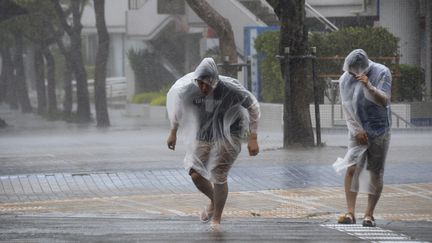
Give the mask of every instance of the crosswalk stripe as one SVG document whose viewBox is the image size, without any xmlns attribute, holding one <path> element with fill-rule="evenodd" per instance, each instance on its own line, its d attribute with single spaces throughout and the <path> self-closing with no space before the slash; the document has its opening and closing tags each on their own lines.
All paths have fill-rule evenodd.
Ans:
<svg viewBox="0 0 432 243">
<path fill-rule="evenodd" d="M 412 237 L 399 233 L 397 233 L 387 229 L 383 229 L 379 227 L 364 227 L 358 224 L 353 225 L 339 224 L 321 224 L 322 227 L 333 229 L 356 237 L 361 239 L 366 240 L 373 242 L 399 242 L 397 243 L 404 242 L 411 242 L 409 243 L 418 242 L 422 242 L 424 241 L 413 240 Z"/>
</svg>

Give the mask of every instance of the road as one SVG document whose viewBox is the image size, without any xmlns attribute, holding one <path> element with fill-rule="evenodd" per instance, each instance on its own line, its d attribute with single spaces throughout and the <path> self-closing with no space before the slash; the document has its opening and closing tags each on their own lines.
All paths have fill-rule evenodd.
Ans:
<svg viewBox="0 0 432 243">
<path fill-rule="evenodd" d="M 180 141 L 175 152 L 168 150 L 165 144 L 168 128 L 167 123 L 153 122 L 137 117 L 126 117 L 120 109 L 111 112 L 112 128 L 99 129 L 91 125 L 78 125 L 61 122 L 47 122 L 35 115 L 15 113 L 0 106 L 0 116 L 11 125 L 0 131 L 0 241 L 23 240 L 42 242 L 61 240 L 68 241 L 182 241 L 186 242 L 202 240 L 235 242 L 254 241 L 285 242 L 291 240 L 316 241 L 377 241 L 381 240 L 432 241 L 432 129 L 410 130 L 392 130 L 392 140 L 386 167 L 384 192 L 376 213 L 378 228 L 366 230 L 360 226 L 342 227 L 334 224 L 337 215 L 344 211 L 345 205 L 342 185 L 343 177 L 334 172 L 331 165 L 336 158 L 344 155 L 347 135 L 343 130 L 323 130 L 322 139 L 327 146 L 310 149 L 300 148 L 287 150 L 281 149 L 282 133 L 274 128 L 259 132 L 261 152 L 258 157 L 248 157 L 245 146 L 229 176 L 230 192 L 224 214 L 222 233 L 215 235 L 207 231 L 207 225 L 200 224 L 197 217 L 206 200 L 195 188 L 182 167 L 185 145 Z M 360 195 L 357 216 L 361 217 L 365 204 L 366 196 Z"/>
</svg>

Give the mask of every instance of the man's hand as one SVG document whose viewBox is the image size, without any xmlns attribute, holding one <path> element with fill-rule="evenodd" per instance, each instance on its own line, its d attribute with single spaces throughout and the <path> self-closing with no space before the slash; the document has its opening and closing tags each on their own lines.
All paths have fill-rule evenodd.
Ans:
<svg viewBox="0 0 432 243">
<path fill-rule="evenodd" d="M 355 135 L 356 140 L 359 144 L 363 145 L 367 145 L 368 143 L 368 137 L 366 133 L 367 132 L 362 131 Z"/>
<path fill-rule="evenodd" d="M 248 139 L 248 147 L 249 155 L 252 156 L 256 156 L 259 152 L 259 147 L 257 141 L 257 134 L 255 133 L 251 133 Z"/>
<path fill-rule="evenodd" d="M 360 81 L 366 88 L 369 82 L 368 77 L 364 74 L 360 74 L 362 75 L 356 75 L 355 78 L 359 81 Z"/>
<path fill-rule="evenodd" d="M 170 133 L 167 140 L 167 144 L 169 149 L 174 150 L 175 150 L 176 142 L 176 136 L 177 130 L 175 129 L 171 129 Z"/>
</svg>

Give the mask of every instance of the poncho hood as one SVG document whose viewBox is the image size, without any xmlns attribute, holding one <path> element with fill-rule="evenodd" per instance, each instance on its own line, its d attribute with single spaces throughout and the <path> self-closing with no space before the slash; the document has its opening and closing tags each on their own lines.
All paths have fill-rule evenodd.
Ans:
<svg viewBox="0 0 432 243">
<path fill-rule="evenodd" d="M 219 75 L 218 71 L 217 66 L 213 58 L 204 58 L 194 71 L 192 77 L 194 79 L 194 83 L 196 83 L 196 80 L 202 80 L 213 88 L 215 88 L 220 79 L 219 80 Z"/>
<path fill-rule="evenodd" d="M 343 71 L 348 72 L 350 72 L 356 74 L 356 75 L 367 74 L 371 67 L 372 63 L 373 62 L 368 59 L 368 56 L 366 52 L 362 49 L 356 49 L 349 53 L 345 59 L 343 67 Z"/>
</svg>

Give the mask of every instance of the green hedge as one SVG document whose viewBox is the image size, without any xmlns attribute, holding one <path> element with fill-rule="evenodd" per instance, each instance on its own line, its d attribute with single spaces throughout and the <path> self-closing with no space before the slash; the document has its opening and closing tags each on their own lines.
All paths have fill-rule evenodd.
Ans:
<svg viewBox="0 0 432 243">
<path fill-rule="evenodd" d="M 260 63 L 261 77 L 262 82 L 261 85 L 261 96 L 265 102 L 278 103 L 282 103 L 284 94 L 284 88 L 279 62 L 275 57 L 278 53 L 279 39 L 279 31 L 271 31 L 261 34 L 255 41 L 255 47 L 260 54 L 264 56 Z"/>
<path fill-rule="evenodd" d="M 400 83 L 399 87 L 400 87 L 399 99 L 406 101 L 422 101 L 425 82 L 425 78 L 424 73 L 421 68 L 414 66 L 404 64 L 400 64 Z"/>
<path fill-rule="evenodd" d="M 376 28 L 372 27 L 349 27 L 337 31 L 324 34 L 315 33 L 310 35 L 309 40 L 309 46 L 317 46 L 317 56 L 335 56 L 333 55 L 345 56 L 354 49 L 360 48 L 365 50 L 370 57 L 387 56 L 398 56 L 398 38 L 394 36 L 384 28 L 380 27 Z"/>
<path fill-rule="evenodd" d="M 131 102 L 134 104 L 143 104 L 158 105 L 162 106 L 166 104 L 166 95 L 169 89 L 169 86 L 165 86 L 160 90 L 156 92 L 145 92 L 134 95 Z"/>
<path fill-rule="evenodd" d="M 370 57 L 389 57 L 398 56 L 398 39 L 384 28 L 360 27 L 350 27 L 329 33 L 313 33 L 309 34 L 309 46 L 313 46 L 317 47 L 317 57 L 326 56 L 335 56 L 344 57 L 354 49 L 360 48 L 365 50 Z M 261 94 L 265 102 L 279 103 L 283 103 L 283 96 L 284 84 L 281 74 L 279 61 L 275 57 L 279 51 L 279 31 L 270 31 L 259 35 L 255 42 L 255 47 L 259 53 L 263 56 L 260 63 L 262 92 Z M 317 60 L 317 75 L 328 74 L 333 74 L 338 75 L 342 74 L 343 57 L 339 59 L 322 61 L 323 60 Z M 376 61 L 388 66 L 393 70 L 398 69 L 393 63 L 377 60 Z M 325 88 L 326 82 L 324 79 L 320 79 L 319 84 L 321 91 Z M 307 85 L 311 86 L 311 72 L 310 67 L 308 67 L 309 82 Z M 396 96 L 403 96 L 398 94 L 403 90 L 398 90 Z M 399 82 L 395 79 L 394 82 Z"/>
<path fill-rule="evenodd" d="M 130 49 L 128 52 L 128 57 L 133 71 L 135 76 L 135 87 L 136 93 L 151 92 L 156 92 L 165 86 L 173 83 L 176 79 L 164 68 L 162 64 L 158 61 L 159 59 L 155 53 L 152 53 L 146 50 L 138 50 Z"/>
</svg>

